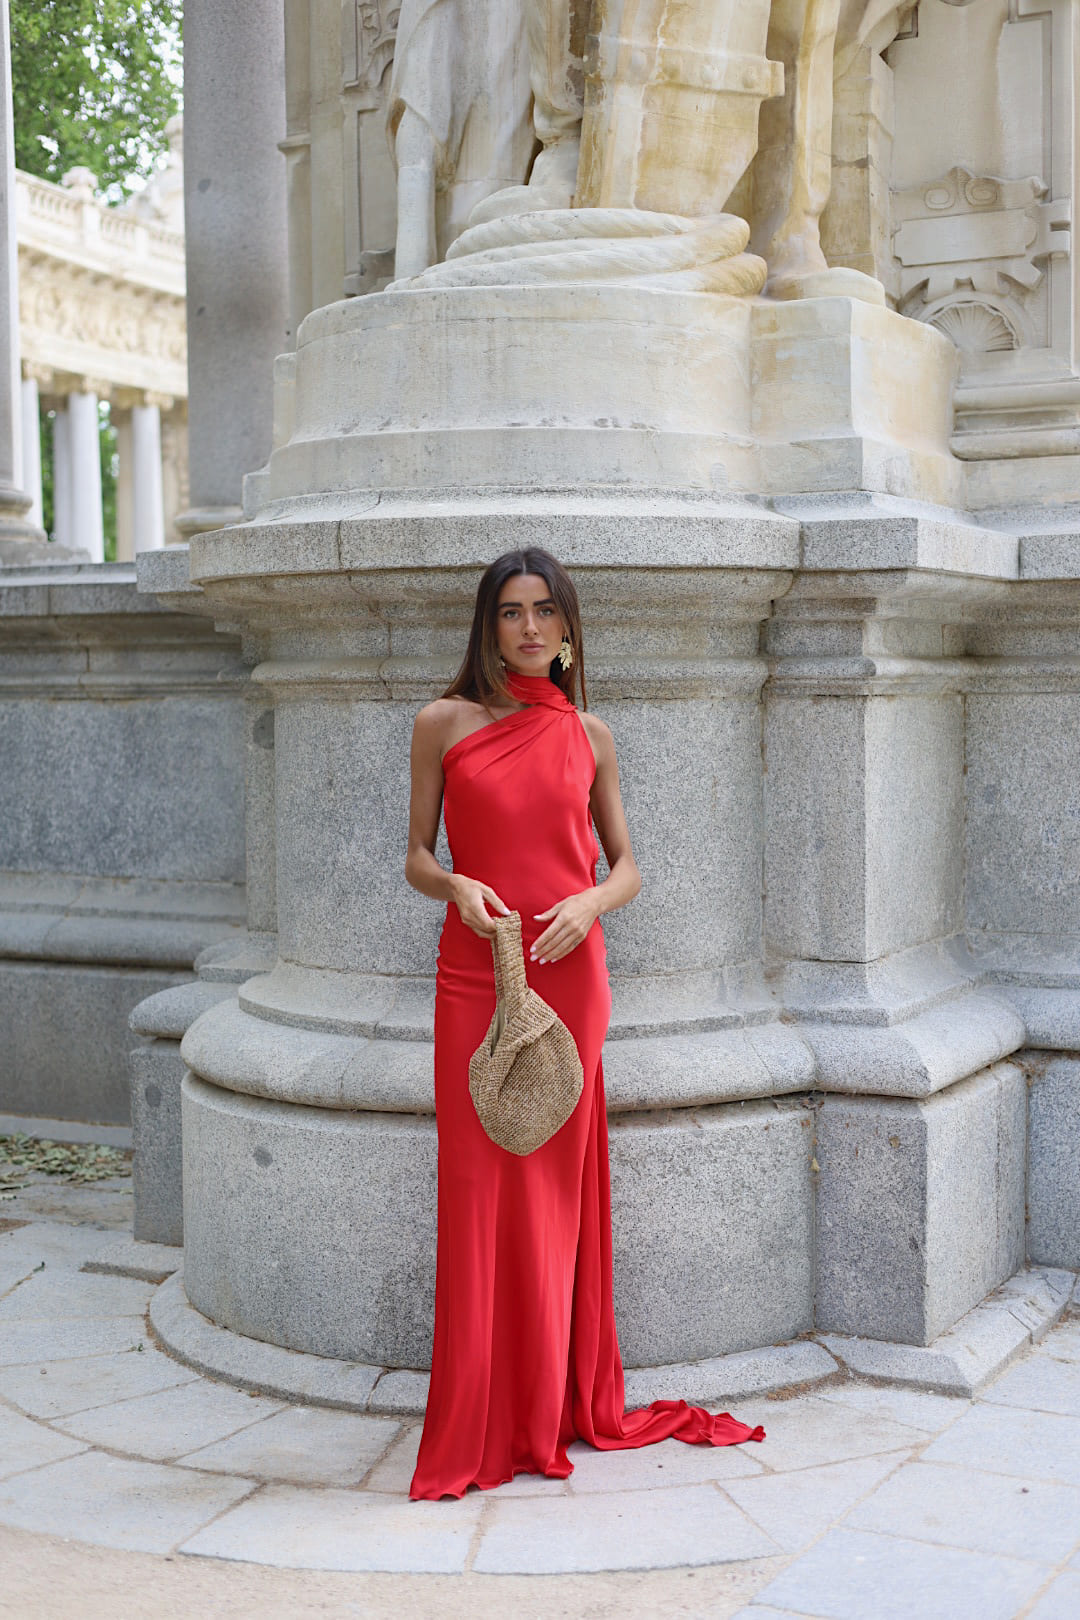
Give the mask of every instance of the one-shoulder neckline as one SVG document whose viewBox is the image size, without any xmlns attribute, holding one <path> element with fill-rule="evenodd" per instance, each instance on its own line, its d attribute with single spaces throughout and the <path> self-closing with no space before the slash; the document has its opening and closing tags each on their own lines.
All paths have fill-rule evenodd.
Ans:
<svg viewBox="0 0 1080 1620">
<path fill-rule="evenodd" d="M 508 715 L 476 728 L 452 744 L 446 749 L 441 758 L 443 765 L 453 752 L 465 743 L 494 728 L 516 719 L 535 705 L 524 704 L 522 707 Z"/>
</svg>

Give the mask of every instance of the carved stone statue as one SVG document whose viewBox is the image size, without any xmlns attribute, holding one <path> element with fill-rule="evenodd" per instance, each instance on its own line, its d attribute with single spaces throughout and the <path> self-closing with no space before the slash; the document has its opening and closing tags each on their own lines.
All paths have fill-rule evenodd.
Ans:
<svg viewBox="0 0 1080 1620">
<path fill-rule="evenodd" d="M 395 265 L 397 276 L 411 276 L 438 262 L 478 201 L 491 192 L 512 184 L 525 175 L 535 142 L 529 114 L 529 62 L 522 0 L 404 0 L 400 12 L 388 103 L 388 126 L 397 167 L 398 222 Z"/>
<path fill-rule="evenodd" d="M 833 67 L 836 50 L 851 51 L 876 30 L 885 44 L 909 5 L 882 0 L 689 0 L 675 12 L 661 0 L 404 0 L 388 109 L 398 171 L 397 280 L 411 279 L 435 266 L 423 283 L 444 285 L 507 280 L 643 278 L 725 292 L 767 291 L 780 298 L 835 291 L 881 302 L 882 288 L 861 272 L 828 269 L 820 246 L 819 221 L 830 190 Z M 750 165 L 749 227 L 722 209 Z M 743 252 L 752 228 L 754 253 Z"/>
</svg>

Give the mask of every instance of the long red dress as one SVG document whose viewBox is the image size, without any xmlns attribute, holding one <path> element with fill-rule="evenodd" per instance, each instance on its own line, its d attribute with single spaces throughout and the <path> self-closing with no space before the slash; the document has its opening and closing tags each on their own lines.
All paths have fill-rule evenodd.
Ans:
<svg viewBox="0 0 1080 1620">
<path fill-rule="evenodd" d="M 596 762 L 577 709 L 553 680 L 507 671 L 511 694 L 530 706 L 486 725 L 453 745 L 444 755 L 444 817 L 454 870 L 488 883 L 521 918 L 527 982 L 559 1013 L 575 1038 L 584 1070 L 584 1093 L 569 1120 L 543 1147 L 521 1158 L 493 1144 L 480 1125 L 468 1090 L 468 1061 L 487 1031 L 496 1003 L 491 943 L 464 925 L 454 902 L 448 903 L 437 960 L 435 1019 L 435 1098 L 438 1142 L 438 1222 L 433 1363 L 423 1432 L 410 1497 L 460 1497 L 471 1484 L 490 1489 L 524 1471 L 565 1479 L 573 1471 L 566 1446 L 577 1437 L 600 1449 L 639 1447 L 670 1437 L 717 1446 L 764 1438 L 764 1430 L 680 1401 L 657 1400 L 646 1409 L 625 1413 L 623 1372 L 614 1321 L 608 1144 L 601 1052 L 611 1010 L 605 941 L 599 918 L 577 946 L 557 961 L 531 962 L 528 947 L 550 924 L 533 915 L 596 883 L 597 844 L 588 803 Z"/>
</svg>

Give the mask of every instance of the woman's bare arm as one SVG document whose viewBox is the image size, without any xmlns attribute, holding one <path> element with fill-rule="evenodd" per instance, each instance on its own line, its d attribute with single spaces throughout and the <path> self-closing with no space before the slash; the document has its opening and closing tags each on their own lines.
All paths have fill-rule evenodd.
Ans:
<svg viewBox="0 0 1080 1620">
<path fill-rule="evenodd" d="M 584 939 L 599 915 L 627 904 L 641 889 L 641 876 L 632 853 L 620 792 L 614 740 L 608 726 L 593 715 L 584 724 L 598 762 L 589 801 L 597 833 L 608 860 L 610 875 L 601 883 L 564 899 L 535 916 L 550 923 L 529 948 L 531 959 L 541 963 L 562 959 Z"/>
<path fill-rule="evenodd" d="M 609 876 L 593 890 L 600 914 L 623 907 L 638 894 L 642 885 L 641 875 L 632 852 L 629 832 L 622 803 L 614 738 L 608 726 L 597 717 L 589 715 L 589 735 L 598 761 L 590 798 L 590 806 L 595 827 L 609 865 Z"/>
<path fill-rule="evenodd" d="M 484 904 L 488 900 L 495 911 L 505 914 L 510 910 L 489 885 L 442 867 L 435 854 L 444 785 L 442 747 L 448 721 L 443 699 L 422 707 L 415 718 L 411 746 L 411 793 L 405 876 L 410 885 L 433 900 L 454 901 L 465 924 L 485 938 L 494 934 L 494 926 Z"/>
</svg>

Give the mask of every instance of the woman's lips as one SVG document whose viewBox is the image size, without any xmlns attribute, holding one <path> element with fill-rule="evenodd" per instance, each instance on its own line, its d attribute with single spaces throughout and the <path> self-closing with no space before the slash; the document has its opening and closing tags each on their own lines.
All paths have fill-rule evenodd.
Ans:
<svg viewBox="0 0 1080 1620">
<path fill-rule="evenodd" d="M 542 644 L 522 644 L 520 650 L 527 651 L 543 651 Z"/>
</svg>

